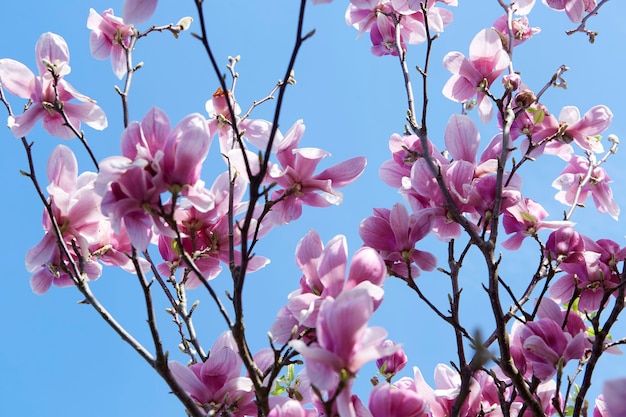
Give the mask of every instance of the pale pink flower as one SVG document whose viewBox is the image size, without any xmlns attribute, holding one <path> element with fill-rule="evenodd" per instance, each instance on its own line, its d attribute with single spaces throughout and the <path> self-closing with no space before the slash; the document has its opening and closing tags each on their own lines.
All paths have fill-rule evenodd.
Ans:
<svg viewBox="0 0 626 417">
<path fill-rule="evenodd" d="M 589 181 L 581 187 L 580 182 L 586 175 L 589 169 L 589 159 L 575 155 L 568 162 L 568 164 L 557 179 L 551 185 L 558 190 L 555 197 L 557 201 L 567 205 L 571 205 L 575 203 L 579 205 L 584 203 L 590 194 L 594 202 L 597 209 L 600 213 L 607 213 L 617 221 L 621 210 L 613 198 L 613 194 L 609 184 L 612 180 L 603 168 L 599 166 L 593 168 Z M 576 201 L 576 194 L 580 188 L 580 192 Z"/>
<path fill-rule="evenodd" d="M 345 17 L 346 23 L 358 30 L 360 36 L 364 33 L 369 32 L 376 21 L 378 13 L 390 13 L 393 11 L 390 0 L 351 0 L 346 12 Z"/>
<path fill-rule="evenodd" d="M 87 28 L 91 30 L 90 39 L 90 48 L 92 56 L 97 59 L 102 60 L 107 59 L 110 55 L 113 72 L 120 79 L 127 73 L 127 63 L 126 50 L 129 46 L 131 37 L 133 33 L 133 27 L 125 24 L 122 19 L 114 15 L 112 9 L 107 9 L 99 15 L 92 7 L 87 23 Z"/>
<path fill-rule="evenodd" d="M 453 74 L 443 87 L 443 93 L 445 97 L 458 102 L 465 103 L 476 96 L 479 115 L 483 123 L 487 123 L 493 116 L 493 110 L 491 100 L 484 94 L 484 89 L 489 88 L 497 77 L 508 67 L 510 60 L 508 54 L 504 51 L 500 37 L 494 29 L 483 29 L 473 39 L 470 45 L 469 59 L 459 52 L 450 52 L 444 57 L 443 64 L 445 68 Z"/>
<path fill-rule="evenodd" d="M 267 417 L 315 417 L 319 415 L 315 410 L 309 409 L 304 409 L 300 401 L 289 399 L 283 403 L 272 408 Z"/>
<path fill-rule="evenodd" d="M 8 126 L 16 137 L 26 136 L 32 129 L 39 119 L 43 119 L 43 126 L 51 135 L 64 139 L 70 139 L 76 136 L 68 126 L 60 113 L 56 110 L 55 106 L 62 107 L 70 122 L 75 129 L 79 131 L 81 121 L 95 129 L 102 130 L 107 127 L 107 119 L 101 108 L 96 105 L 95 101 L 75 90 L 63 77 L 70 72 L 68 47 L 64 39 L 58 35 L 49 32 L 42 34 L 37 42 L 36 49 L 36 60 L 40 75 L 36 76 L 23 64 L 11 59 L 0 59 L 0 82 L 5 89 L 15 96 L 28 99 L 32 102 L 26 111 L 20 115 L 8 117 Z M 82 103 L 70 102 L 74 98 Z M 59 104 L 55 92 L 55 83 L 57 91 Z M 56 81 L 50 71 L 55 72 Z"/>
<path fill-rule="evenodd" d="M 79 175 L 77 161 L 71 150 L 63 145 L 58 145 L 48 159 L 47 173 L 50 184 L 47 188 L 50 195 L 50 202 L 53 214 L 62 234 L 62 238 L 75 262 L 80 258 L 84 261 L 84 271 L 87 280 L 95 280 L 100 276 L 102 267 L 90 253 L 89 245 L 100 242 L 102 235 L 101 225 L 107 221 L 99 210 L 100 198 L 94 191 L 95 172 L 85 172 Z M 61 255 L 51 221 L 47 212 L 44 212 L 43 218 L 44 236 L 37 245 L 29 250 L 26 256 L 26 269 L 33 274 L 31 278 L 31 287 L 36 294 L 42 294 L 48 291 L 52 284 L 63 287 L 73 285 L 73 281 L 68 274 L 65 257 Z"/>
<path fill-rule="evenodd" d="M 157 6 L 158 0 L 125 0 L 123 6 L 123 20 L 129 24 L 139 24 L 148 20 L 155 12 Z"/>
<path fill-rule="evenodd" d="M 233 203 L 233 215 L 238 215 L 247 204 L 242 201 L 247 187 L 242 177 L 236 177 L 232 183 L 232 195 L 228 171 L 217 177 L 209 192 L 214 198 L 214 207 L 206 212 L 201 211 L 192 206 L 178 209 L 175 215 L 179 231 L 181 232 L 183 249 L 194 258 L 195 265 L 202 273 L 205 280 L 211 280 L 218 276 L 222 269 L 220 263 L 230 264 L 230 238 L 235 248 L 241 241 L 241 234 L 238 228 L 234 227 L 234 232 L 231 236 L 228 224 L 229 202 Z M 165 262 L 157 266 L 159 271 L 166 276 L 173 275 L 177 269 L 182 270 L 188 266 L 183 259 L 174 237 L 161 234 L 158 241 L 158 247 L 162 257 Z M 254 272 L 268 264 L 269 259 L 256 255 L 248 260 L 247 272 Z M 183 274 L 186 289 L 192 289 L 198 287 L 203 282 L 194 274 Z M 235 250 L 233 255 L 236 266 L 241 264 L 241 252 Z"/>
<path fill-rule="evenodd" d="M 603 105 L 597 105 L 588 110 L 581 119 L 579 109 L 571 105 L 564 107 L 560 113 L 559 120 L 561 126 L 566 125 L 564 136 L 572 138 L 581 148 L 598 153 L 603 151 L 603 148 L 599 141 L 600 137 L 599 135 L 607 129 L 612 121 L 613 115 L 609 108 Z"/>
<path fill-rule="evenodd" d="M 512 19 L 511 25 L 511 29 L 513 37 L 513 46 L 518 46 L 538 33 L 542 30 L 537 27 L 531 27 L 526 16 L 521 16 Z M 504 38 L 505 44 L 509 42 L 509 30 L 507 22 L 507 15 L 504 15 L 495 20 L 492 27 Z"/>
</svg>

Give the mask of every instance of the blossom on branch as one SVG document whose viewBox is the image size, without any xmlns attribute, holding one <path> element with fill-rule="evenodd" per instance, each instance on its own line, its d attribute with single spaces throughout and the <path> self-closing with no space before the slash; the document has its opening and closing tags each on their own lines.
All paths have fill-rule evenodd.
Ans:
<svg viewBox="0 0 626 417">
<path fill-rule="evenodd" d="M 64 139 L 70 139 L 76 136 L 75 132 L 67 126 L 64 118 L 61 112 L 65 113 L 73 128 L 79 131 L 81 121 L 95 129 L 102 130 L 107 127 L 107 119 L 101 108 L 95 104 L 95 101 L 75 90 L 63 77 L 70 73 L 69 60 L 69 49 L 64 39 L 58 35 L 46 32 L 38 40 L 36 46 L 36 60 L 40 76 L 35 76 L 23 63 L 10 59 L 0 59 L 0 84 L 13 95 L 32 101 L 25 112 L 16 116 L 9 116 L 8 125 L 14 136 L 21 137 L 26 136 L 38 121 L 42 118 L 44 129 L 54 136 Z M 80 104 L 69 102 L 73 99 L 79 100 Z"/>
<path fill-rule="evenodd" d="M 342 194 L 335 190 L 353 182 L 361 175 L 366 165 L 366 159 L 362 157 L 356 157 L 342 162 L 315 174 L 315 170 L 322 159 L 330 154 L 318 148 L 298 148 L 299 141 L 304 133 L 304 125 L 300 119 L 290 129 L 279 144 L 276 155 L 280 165 L 273 165 L 270 171 L 268 180 L 276 183 L 281 188 L 271 194 L 272 208 L 267 220 L 278 225 L 286 224 L 300 217 L 302 213 L 302 205 L 321 207 L 340 204 L 342 200 Z"/>
<path fill-rule="evenodd" d="M 443 87 L 443 95 L 449 99 L 461 103 L 465 103 L 476 96 L 479 116 L 483 123 L 487 123 L 493 116 L 493 107 L 489 97 L 485 94 L 496 78 L 510 65 L 510 58 L 502 46 L 502 42 L 498 33 L 492 29 L 483 29 L 472 40 L 469 51 L 469 59 L 459 52 L 450 52 L 444 57 L 443 64 L 445 68 L 453 74 Z"/>
<path fill-rule="evenodd" d="M 99 14 L 92 7 L 87 23 L 87 28 L 91 30 L 90 39 L 90 49 L 93 57 L 100 60 L 104 60 L 110 56 L 113 72 L 120 80 L 127 72 L 127 58 L 126 54 L 130 43 L 130 39 L 134 31 L 132 26 L 125 24 L 122 19 L 114 15 L 112 9 L 108 9 Z"/>
</svg>

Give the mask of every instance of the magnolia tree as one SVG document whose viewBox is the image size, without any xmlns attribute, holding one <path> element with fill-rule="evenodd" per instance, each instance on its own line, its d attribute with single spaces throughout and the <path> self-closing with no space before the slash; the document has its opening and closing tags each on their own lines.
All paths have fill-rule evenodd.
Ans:
<svg viewBox="0 0 626 417">
<path fill-rule="evenodd" d="M 591 26 L 607 0 L 484 2 L 500 14 L 443 56 L 443 68 L 431 58 L 455 20 L 457 1 L 351 0 L 344 17 L 376 56 L 394 63 L 380 78 L 395 79 L 404 87 L 394 100 L 403 104 L 402 124 L 389 123 L 388 155 L 378 170 L 381 181 L 399 194 L 397 202 L 381 198 L 358 226 L 361 247 L 350 253 L 344 235 L 324 238 L 313 228 L 274 262 L 296 262 L 300 275 L 279 278 L 285 291 L 279 304 L 270 303 L 264 294 L 249 294 L 249 281 L 271 261 L 263 254 L 273 234 L 301 218 L 304 206 L 323 208 L 342 203 L 341 189 L 357 180 L 367 167 L 365 155 L 327 163 L 328 154 L 307 137 L 303 120 L 283 122 L 280 111 L 291 104 L 286 93 L 295 88 L 298 56 L 314 36 L 305 17 L 309 4 L 302 0 L 295 21 L 295 40 L 281 78 L 263 95 L 248 103 L 237 100 L 246 78 L 238 73 L 239 56 L 220 63 L 214 48 L 223 38 L 210 36 L 209 6 L 195 0 L 196 14 L 162 26 L 155 20 L 156 0 L 126 0 L 121 11 L 89 9 L 87 23 L 90 52 L 97 60 L 108 60 L 117 79 L 118 111 L 106 113 L 94 100 L 73 87 L 69 45 L 60 34 L 45 32 L 36 41 L 34 66 L 5 56 L 0 61 L 0 99 L 6 107 L 10 132 L 23 144 L 25 175 L 43 207 L 43 234 L 25 256 L 32 292 L 54 298 L 60 287 L 69 287 L 162 378 L 190 416 L 577 416 L 626 417 L 626 374 L 607 380 L 596 372 L 600 360 L 611 362 L 626 340 L 614 327 L 625 305 L 624 242 L 581 233 L 575 221 L 614 222 L 620 213 L 604 163 L 618 153 L 619 139 L 611 130 L 613 113 L 605 104 L 579 109 L 573 103 L 553 108 L 547 98 L 566 85 L 567 66 L 543 69 L 543 82 L 528 82 L 517 58 L 523 48 L 545 48 L 540 29 L 531 23 L 536 9 L 554 13 L 553 19 L 569 19 L 572 30 L 559 43 L 594 42 L 599 33 Z M 139 116 L 132 111 L 134 85 L 141 82 L 144 63 L 138 61 L 145 39 L 169 35 L 200 46 L 194 59 L 212 67 L 212 94 L 200 93 L 207 105 L 179 119 L 170 120 L 167 109 L 154 106 Z M 383 289 L 400 282 L 411 303 L 425 306 L 454 346 L 455 355 L 431 370 L 421 365 L 423 359 L 404 348 L 402 332 L 390 338 L 384 327 L 371 324 L 379 307 L 395 302 Z M 148 333 L 131 332 L 102 301 L 97 290 L 116 269 L 134 276 Z M 103 130 L 118 114 L 118 153 L 100 159 L 88 139 L 93 130 Z M 38 144 L 29 138 L 38 124 L 56 141 L 44 167 L 37 163 Z M 276 319 L 269 328 L 245 325 L 257 306 L 273 310 Z M 552 186 L 564 212 L 548 216 L 540 189 Z M 428 102 L 436 94 L 458 104 L 457 111 L 444 115 Z M 513 274 L 507 264 L 525 249 L 524 267 Z M 471 279 L 481 301 L 469 300 L 462 291 Z M 556 177 L 531 175 L 545 166 L 559 166 Z M 423 282 L 437 275 L 439 292 L 425 291 Z M 445 74 L 445 83 L 435 86 L 431 80 L 431 73 Z M 470 327 L 472 313 L 484 317 L 479 328 Z M 216 308 L 200 307 L 199 299 L 210 301 Z M 403 315 L 411 306 L 395 304 Z M 376 364 L 377 374 L 369 373 L 368 363 Z M 473 276 L 463 275 L 470 262 Z M 420 331 L 417 321 L 407 332 Z"/>
</svg>

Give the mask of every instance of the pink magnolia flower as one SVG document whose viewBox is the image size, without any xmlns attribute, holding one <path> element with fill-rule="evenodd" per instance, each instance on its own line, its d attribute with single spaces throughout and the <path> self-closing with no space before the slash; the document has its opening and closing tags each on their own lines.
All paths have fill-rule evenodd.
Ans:
<svg viewBox="0 0 626 417">
<path fill-rule="evenodd" d="M 270 332 L 277 343 L 286 343 L 291 337 L 294 326 L 300 330 L 315 328 L 320 306 L 325 298 L 336 298 L 344 291 L 356 288 L 364 289 L 369 295 L 372 300 L 374 309 L 378 308 L 382 301 L 383 295 L 382 284 L 387 275 L 384 262 L 376 251 L 368 247 L 363 247 L 356 251 L 352 258 L 347 278 L 346 273 L 348 261 L 346 240 L 344 236 L 339 235 L 331 239 L 325 247 L 316 231 L 312 230 L 298 243 L 296 250 L 296 263 L 303 272 L 303 276 L 300 281 L 300 289 L 291 293 L 287 305 L 280 310 Z"/>
<path fill-rule="evenodd" d="M 101 242 L 102 231 L 101 226 L 107 221 L 99 211 L 100 198 L 94 191 L 95 172 L 85 172 L 78 176 L 78 166 L 75 156 L 69 148 L 59 144 L 54 150 L 48 160 L 47 173 L 50 184 L 47 188 L 50 195 L 50 202 L 54 216 L 62 234 L 62 238 L 75 262 L 82 258 L 86 280 L 95 280 L 100 276 L 102 267 L 96 261 L 89 249 L 89 245 Z M 75 285 L 67 271 L 66 261 L 60 252 L 48 213 L 44 211 L 43 222 L 45 235 L 37 245 L 29 250 L 26 256 L 26 269 L 33 274 L 31 278 L 31 287 L 36 294 L 45 294 L 53 284 L 61 287 Z"/>
<path fill-rule="evenodd" d="M 429 407 L 427 402 L 413 389 L 410 386 L 406 387 L 401 383 L 392 385 L 386 382 L 376 385 L 370 394 L 369 403 L 369 408 L 373 417 L 424 417 L 428 415 Z"/>
<path fill-rule="evenodd" d="M 281 166 L 273 165 L 269 174 L 270 180 L 282 188 L 272 193 L 271 199 L 274 203 L 267 219 L 275 224 L 285 224 L 300 217 L 302 212 L 302 204 L 318 207 L 326 207 L 332 204 L 340 204 L 342 200 L 342 194 L 335 190 L 353 182 L 362 174 L 367 160 L 363 157 L 357 157 L 347 160 L 315 174 L 315 169 L 324 157 L 329 156 L 328 152 L 315 148 L 297 148 L 304 131 L 304 125 L 300 119 L 291 128 L 280 142 L 276 156 Z"/>
<path fill-rule="evenodd" d="M 154 13 L 157 6 L 158 0 L 125 0 L 123 6 L 123 20 L 130 24 L 139 24 L 148 20 Z"/>
<path fill-rule="evenodd" d="M 410 277 L 414 279 L 418 277 L 421 269 L 429 271 L 433 270 L 437 264 L 436 258 L 430 253 L 415 248 L 416 243 L 429 234 L 432 226 L 432 213 L 427 209 L 421 210 L 416 213 L 409 214 L 405 206 L 397 202 L 391 210 L 382 208 L 374 210 L 374 215 L 363 220 L 359 227 L 359 234 L 363 240 L 364 244 L 371 247 L 379 252 L 390 270 L 402 277 Z M 411 271 L 409 275 L 409 264 Z"/>
<path fill-rule="evenodd" d="M 300 401 L 290 399 L 282 403 L 273 407 L 267 417 L 317 417 L 318 415 L 316 410 L 309 409 L 305 409 Z"/>
<path fill-rule="evenodd" d="M 190 203 L 199 210 L 206 211 L 213 207 L 213 197 L 204 187 L 204 183 L 199 177 L 202 164 L 207 155 L 211 140 L 206 120 L 200 114 L 193 114 L 186 117 L 171 130 L 167 114 L 154 107 L 140 122 L 132 122 L 122 134 L 122 156 L 109 157 L 102 161 L 96 185 L 96 191 L 103 196 L 102 211 L 112 219 L 114 231 L 119 232 L 123 227 L 128 231 L 131 241 L 140 251 L 145 251 L 152 238 L 154 225 L 167 234 L 159 215 L 161 194 L 168 191 L 174 194 L 185 196 Z"/>
<path fill-rule="evenodd" d="M 492 29 L 483 29 L 473 39 L 470 45 L 470 54 L 468 59 L 461 52 L 450 52 L 444 57 L 443 64 L 445 68 L 453 74 L 443 87 L 444 96 L 454 101 L 464 103 L 476 96 L 479 115 L 483 123 L 487 123 L 493 116 L 492 102 L 484 93 L 484 89 L 489 88 L 497 77 L 509 66 L 510 58 L 502 46 L 502 42 L 497 32 Z"/>
<path fill-rule="evenodd" d="M 577 262 L 583 260 L 583 252 L 585 248 L 583 237 L 570 226 L 565 226 L 567 227 L 560 228 L 551 233 L 546 242 L 546 254 L 549 254 L 550 258 L 559 262 Z"/>
<path fill-rule="evenodd" d="M 387 378 L 391 378 L 392 376 L 396 374 L 400 371 L 406 366 L 408 359 L 403 349 L 400 348 L 391 354 L 380 358 L 376 360 L 376 365 L 378 368 L 380 373 Z M 397 344 L 390 340 L 386 340 L 382 343 L 384 347 L 397 346 Z"/>
<path fill-rule="evenodd" d="M 346 385 L 339 394 L 337 400 L 337 408 L 340 415 L 345 416 L 354 416 L 355 412 L 350 396 L 350 389 L 352 381 L 358 371 L 365 363 L 390 354 L 398 348 L 394 346 L 385 348 L 382 344 L 387 332 L 381 327 L 368 327 L 367 324 L 374 310 L 373 302 L 368 292 L 360 287 L 344 291 L 335 299 L 331 297 L 326 298 L 321 305 L 315 328 L 318 341 L 309 345 L 301 340 L 292 340 L 288 343 L 304 357 L 311 383 L 320 390 L 328 391 L 336 389 L 342 380 Z"/>
<path fill-rule="evenodd" d="M 586 334 L 586 327 L 581 317 L 572 312 L 562 311 L 555 302 L 548 298 L 543 298 L 540 303 L 536 320 L 525 324 L 521 330 L 519 339 L 527 360 L 532 364 L 533 375 L 542 380 L 547 380 L 555 374 L 558 367 L 564 366 L 569 360 L 581 358 L 589 344 Z"/>
<path fill-rule="evenodd" d="M 531 27 L 526 16 L 522 16 L 512 19 L 511 25 L 513 41 L 513 46 L 518 46 L 538 33 L 542 30 L 537 27 Z M 505 42 L 505 46 L 509 41 L 509 30 L 507 22 L 507 16 L 503 15 L 494 21 L 493 27 L 502 37 Z"/>
<path fill-rule="evenodd" d="M 620 378 L 618 379 L 608 380 L 604 382 L 603 389 L 603 395 L 608 415 L 604 415 L 601 417 L 617 417 L 626 415 L 626 378 Z"/>
<path fill-rule="evenodd" d="M 107 9 L 99 15 L 92 7 L 87 23 L 87 28 L 91 30 L 90 39 L 90 48 L 92 56 L 97 59 L 104 60 L 110 56 L 113 72 L 120 79 L 127 73 L 127 63 L 126 50 L 129 46 L 130 42 L 130 38 L 133 34 L 133 27 L 125 24 L 121 18 L 115 16 L 112 9 Z"/>
<path fill-rule="evenodd" d="M 591 12 L 596 6 L 596 0 L 543 0 L 543 3 L 554 10 L 565 11 L 568 17 L 572 22 L 577 23 L 581 21 L 585 12 Z"/>
<path fill-rule="evenodd" d="M 552 186 L 559 190 L 555 196 L 556 200 L 566 205 L 581 204 L 591 195 L 597 209 L 601 213 L 607 213 L 617 221 L 620 212 L 620 208 L 613 198 L 612 190 L 608 184 L 612 181 L 604 169 L 598 165 L 591 171 L 591 177 L 587 183 L 580 187 L 581 180 L 586 176 L 590 166 L 590 162 L 588 158 L 575 155 L 569 159 L 568 164 L 557 179 L 553 182 Z M 575 196 L 580 188 L 580 193 L 577 200 Z M 593 155 L 588 156 L 595 162 Z"/>
<path fill-rule="evenodd" d="M 209 193 L 215 197 L 213 208 L 205 212 L 199 210 L 192 206 L 178 209 L 175 215 L 179 230 L 182 234 L 182 244 L 185 251 L 192 256 L 195 264 L 202 273 L 205 280 L 211 280 L 218 276 L 222 269 L 220 262 L 230 264 L 230 231 L 228 225 L 228 215 L 229 205 L 232 200 L 234 215 L 237 215 L 246 204 L 241 201 L 244 196 L 246 189 L 245 181 L 239 176 L 233 180 L 231 196 L 228 171 L 218 176 Z M 172 276 L 177 269 L 183 270 L 187 266 L 181 255 L 180 249 L 176 243 L 174 237 L 161 234 L 158 241 L 159 251 L 165 262 L 157 266 L 159 271 L 166 276 Z M 247 272 L 254 272 L 268 264 L 269 259 L 256 255 L 248 261 Z M 198 287 L 203 282 L 194 274 L 183 274 L 185 281 L 185 288 L 190 289 Z M 241 241 L 241 234 L 236 226 L 232 237 L 235 248 Z M 235 265 L 241 265 L 241 255 L 240 251 L 234 251 Z"/>
<path fill-rule="evenodd" d="M 570 303 L 574 294 L 577 291 L 580 295 L 578 307 L 581 311 L 591 312 L 596 311 L 600 308 L 605 289 L 615 288 L 619 282 L 606 264 L 600 261 L 600 256 L 597 252 L 586 251 L 582 253 L 583 261 L 562 263 L 560 267 L 566 274 L 558 279 L 550 288 L 550 297 L 560 303 Z"/>
<path fill-rule="evenodd" d="M 557 229 L 574 224 L 568 221 L 542 221 L 548 214 L 540 204 L 529 198 L 525 198 L 514 205 L 506 208 L 503 218 L 503 225 L 505 232 L 509 234 L 514 234 L 502 243 L 503 247 L 510 250 L 515 250 L 519 249 L 524 239 L 530 236 L 536 236 L 538 231 L 544 229 Z"/>
<path fill-rule="evenodd" d="M 248 416 L 257 414 L 257 407 L 253 400 L 255 396 L 252 381 L 247 377 L 241 376 L 242 362 L 239 356 L 231 333 L 227 332 L 218 338 L 211 350 L 211 354 L 205 362 L 194 364 L 188 367 L 174 361 L 168 362 L 169 369 L 183 390 L 189 394 L 204 410 L 211 414 L 217 411 L 238 417 Z"/>
<path fill-rule="evenodd" d="M 58 35 L 48 32 L 41 35 L 36 45 L 36 60 L 40 75 L 36 76 L 23 64 L 11 59 L 0 59 L 0 82 L 5 89 L 15 96 L 28 99 L 32 102 L 26 111 L 20 115 L 8 117 L 8 125 L 15 137 L 22 137 L 28 134 L 39 120 L 43 119 L 43 126 L 51 135 L 64 139 L 70 139 L 76 136 L 56 109 L 62 108 L 74 128 L 79 131 L 81 121 L 95 129 L 102 130 L 107 127 L 107 119 L 101 108 L 96 105 L 95 101 L 75 90 L 63 77 L 70 72 L 69 61 L 69 49 L 64 39 Z M 74 98 L 82 103 L 70 102 Z M 55 91 L 55 85 L 58 95 L 58 103 Z M 56 81 L 51 72 L 55 73 Z"/>
</svg>

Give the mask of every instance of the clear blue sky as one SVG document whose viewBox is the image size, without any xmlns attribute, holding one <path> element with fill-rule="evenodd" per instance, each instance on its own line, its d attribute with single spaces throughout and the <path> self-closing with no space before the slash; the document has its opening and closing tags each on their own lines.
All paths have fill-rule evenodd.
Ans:
<svg viewBox="0 0 626 417">
<path fill-rule="evenodd" d="M 0 174 L 4 184 L 0 216 L 4 228 L 2 252 L 4 295 L 0 305 L 0 416 L 161 416 L 184 415 L 183 409 L 154 372 L 97 317 L 74 289 L 53 289 L 42 298 L 31 293 L 23 260 L 26 251 L 40 240 L 42 209 L 28 180 L 18 172 L 28 166 L 20 142 L 4 129 L 0 157 Z M 303 217 L 292 225 L 274 231 L 257 249 L 273 263 L 249 278 L 247 320 L 255 349 L 264 346 L 265 334 L 288 293 L 297 288 L 300 275 L 292 257 L 297 241 L 311 228 L 316 228 L 326 242 L 338 233 L 347 235 L 351 254 L 361 245 L 356 228 L 374 207 L 391 207 L 399 196 L 378 179 L 378 166 L 389 157 L 387 140 L 392 133 L 404 131 L 405 101 L 397 59 L 372 57 L 367 35 L 356 42 L 356 31 L 344 24 L 345 1 L 335 1 L 332 5 L 309 6 L 305 29 L 317 29 L 315 36 L 305 43 L 295 69 L 297 84 L 289 89 L 280 125 L 284 131 L 301 117 L 308 128 L 300 145 L 321 148 L 333 153 L 326 166 L 356 155 L 368 156 L 366 174 L 344 191 L 344 205 L 321 210 L 306 209 Z M 589 24 L 601 32 L 593 46 L 580 34 L 567 38 L 563 32 L 572 27 L 565 15 L 549 11 L 539 3 L 530 17 L 533 26 L 541 26 L 543 33 L 520 48 L 516 66 L 526 82 L 537 91 L 561 63 L 570 66 L 568 90 L 551 90 L 543 100 L 557 115 L 563 105 L 577 105 L 582 112 L 597 104 L 607 104 L 616 116 L 610 131 L 626 140 L 624 91 L 620 68 L 626 29 L 623 24 L 624 4 L 613 0 Z M 121 10 L 121 0 L 102 1 L 66 0 L 51 2 L 24 0 L 3 3 L 0 58 L 11 57 L 35 69 L 34 46 L 40 34 L 49 30 L 63 36 L 70 46 L 72 72 L 67 79 L 81 92 L 97 100 L 108 116 L 110 127 L 102 133 L 86 128 L 87 137 L 99 158 L 120 153 L 121 108 L 113 86 L 120 83 L 111 71 L 109 62 L 91 59 L 86 24 L 89 8 Z M 237 97 L 243 108 L 267 94 L 284 72 L 293 41 L 297 11 L 294 1 L 282 0 L 270 2 L 231 1 L 206 4 L 210 35 L 217 57 L 224 66 L 228 55 L 241 55 Z M 204 104 L 218 85 L 198 42 L 184 32 L 177 41 L 168 34 L 155 34 L 139 43 L 134 60 L 146 63 L 136 75 L 131 93 L 131 119 L 140 119 L 152 105 L 166 110 L 173 124 L 191 112 L 204 112 Z M 410 365 L 418 365 L 429 380 L 435 364 L 455 359 L 451 328 L 442 325 L 399 281 L 387 281 L 386 300 L 373 321 L 388 328 L 391 338 L 406 345 Z M 449 76 L 441 65 L 441 59 L 451 49 L 466 53 L 473 35 L 500 15 L 496 1 L 464 1 L 453 11 L 455 21 L 434 45 L 431 78 L 430 138 L 443 149 L 441 134 L 448 117 L 460 108 L 442 97 L 439 91 Z M 107 269 L 91 288 L 128 329 L 149 345 L 144 309 L 135 277 Z M 547 157 L 525 171 L 524 193 L 544 204 L 555 220 L 565 208 L 555 201 L 550 184 L 563 167 L 561 159 Z M 464 308 L 467 328 L 490 329 L 480 279 L 484 271 L 470 260 L 462 281 L 468 303 Z M 599 216 L 591 204 L 575 216 L 580 231 L 596 239 L 611 238 L 625 246 L 626 227 L 607 216 Z M 206 348 L 225 327 L 209 299 L 198 290 L 189 296 L 201 298 L 196 325 Z M 535 248 L 527 244 L 521 252 L 505 253 L 504 275 L 512 282 L 525 283 L 534 271 Z M 161 0 L 152 22 L 165 25 L 187 15 L 195 16 L 192 1 Z M 37 128 L 27 137 L 34 145 L 40 178 L 45 178 L 45 160 L 59 141 Z M 626 209 L 624 148 L 607 165 L 619 206 Z M 442 274 L 430 273 L 419 278 L 425 290 L 440 306 L 447 299 L 448 283 Z M 598 379 L 626 375 L 625 357 L 612 357 L 600 362 Z M 430 238 L 423 245 L 444 261 L 445 245 Z M 80 169 L 91 169 L 78 141 L 66 142 L 77 153 Z M 164 313 L 159 324 L 167 340 L 175 341 L 174 331 Z M 410 48 L 411 68 L 422 64 L 423 47 Z M 496 131 L 495 125 L 479 126 L 485 144 Z M 270 118 L 272 103 L 259 109 L 252 117 Z M 215 281 L 221 295 L 228 287 L 225 275 Z M 362 374 L 359 389 L 366 386 L 372 369 Z M 208 184 L 216 171 L 208 166 L 204 175 Z M 208 159 L 220 165 L 216 146 Z M 623 337 L 626 331 L 623 322 L 614 336 Z M 10 97 L 16 111 L 24 102 Z M 176 357 L 176 344 L 171 342 L 172 357 Z"/>
</svg>

